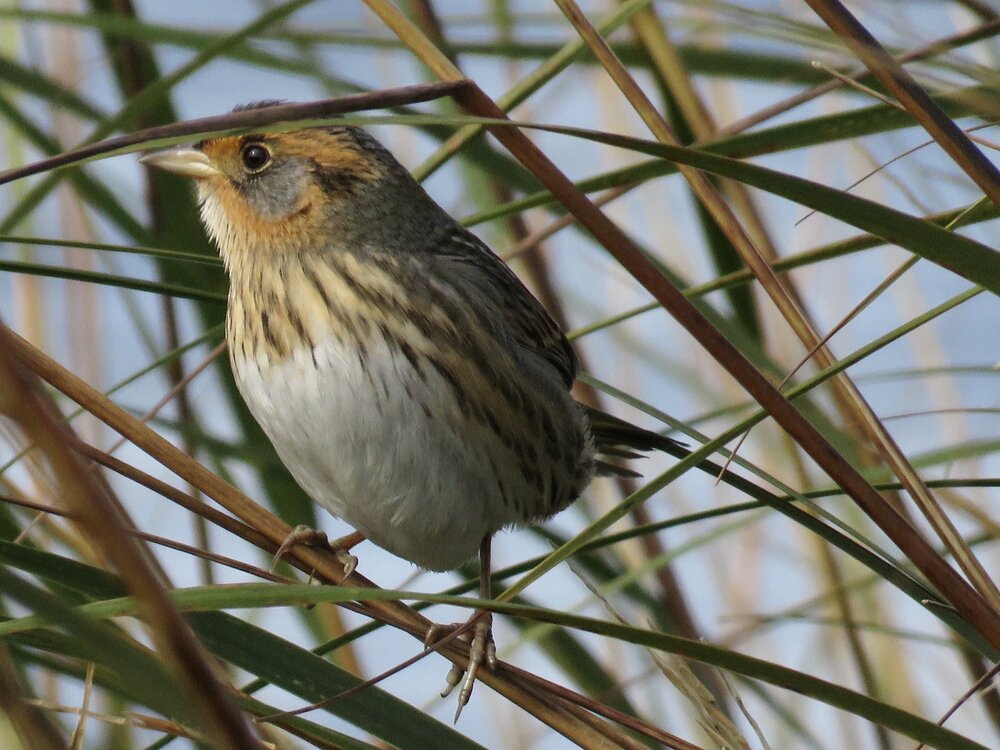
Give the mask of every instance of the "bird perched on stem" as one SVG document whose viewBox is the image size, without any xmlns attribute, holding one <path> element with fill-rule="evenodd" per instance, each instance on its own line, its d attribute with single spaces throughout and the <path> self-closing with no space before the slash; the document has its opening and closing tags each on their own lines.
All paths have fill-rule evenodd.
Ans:
<svg viewBox="0 0 1000 750">
<path fill-rule="evenodd" d="M 565 335 L 510 269 L 481 241 L 448 215 L 381 144 L 359 127 L 339 126 L 208 139 L 191 148 L 153 154 L 142 161 L 196 180 L 203 223 L 219 249 L 230 279 L 226 334 L 233 373 L 242 396 L 294 478 L 314 500 L 376 544 L 424 568 L 439 571 L 454 569 L 480 552 L 482 599 L 490 598 L 490 543 L 498 529 L 540 522 L 572 504 L 595 474 L 632 474 L 608 460 L 676 443 L 580 405 L 570 396 L 578 361 Z M 478 612 L 458 710 L 468 701 L 479 667 L 496 665 L 489 612 Z M 451 687 L 461 681 L 461 670 L 448 676 Z M 297 530 L 291 544 L 309 536 Z"/>
</svg>

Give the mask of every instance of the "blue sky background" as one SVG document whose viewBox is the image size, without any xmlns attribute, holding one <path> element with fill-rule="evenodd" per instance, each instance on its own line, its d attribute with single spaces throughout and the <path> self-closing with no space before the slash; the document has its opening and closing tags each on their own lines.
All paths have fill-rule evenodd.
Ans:
<svg viewBox="0 0 1000 750">
<path fill-rule="evenodd" d="M 696 619 L 709 639 L 725 644 L 751 616 L 784 611 L 827 587 L 816 576 L 816 548 L 791 521 L 765 512 L 663 534 Z M 0 316 L 21 333 L 34 333 L 44 349 L 103 389 L 147 365 L 152 354 L 132 320 L 137 309 L 150 324 L 152 339 L 163 348 L 160 301 L 153 296 L 114 290 L 45 279 L 32 288 L 12 274 L 0 274 Z M 986 293 L 851 370 L 879 415 L 887 417 L 924 409 L 1000 407 L 996 373 L 877 379 L 882 372 L 941 366 L 996 366 L 1000 359 L 1000 305 Z M 663 311 L 653 311 L 579 343 L 592 373 L 684 421 L 745 398 L 740 391 Z M 714 278 L 687 190 L 677 176 L 656 181 L 607 209 L 615 220 L 693 283 Z M 545 243 L 551 271 L 572 329 L 649 301 L 650 297 L 583 233 L 567 229 Z M 176 87 L 173 102 L 182 118 L 216 114 L 256 98 L 307 100 L 331 95 L 314 81 L 219 59 Z M 565 72 L 514 113 L 514 117 L 650 136 L 596 67 Z M 853 192 L 916 214 L 964 205 L 979 196 L 966 178 L 934 149 L 924 149 Z M 882 248 L 792 273 L 819 328 L 826 331 L 908 254 L 895 248 Z M 924 261 L 837 336 L 832 349 L 841 356 L 968 287 L 967 282 Z M 758 159 L 759 164 L 843 188 L 873 167 L 925 139 L 917 129 Z M 789 621 L 733 645 L 738 649 L 858 688 L 842 639 L 816 624 Z M 489 747 L 560 749 L 569 743 L 480 687 L 459 724 L 460 730 Z M 889 697 L 928 717 L 938 717 L 968 685 L 968 677 L 947 648 L 914 642 L 905 649 L 909 669 L 919 680 L 911 695 Z M 968 14 L 933 3 L 869 3 L 863 20 L 886 42 L 912 47 L 971 23 Z M 995 412 L 903 417 L 887 423 L 909 457 L 968 440 L 998 440 Z M 316 63 L 361 86 L 376 88 L 426 80 L 426 73 L 404 53 L 329 45 Z M 801 47 L 766 30 L 715 28 L 705 24 L 723 4 L 661 3 L 661 14 L 677 17 L 676 37 L 693 43 L 744 46 L 766 51 Z M 816 215 L 796 226 L 806 209 L 781 199 L 754 194 L 782 256 L 857 233 L 832 219 Z M 260 13 L 258 2 L 143 1 L 136 4 L 145 21 L 232 31 Z M 798 87 L 701 79 L 696 82 L 722 125 L 788 96 Z M 531 135 L 569 177 L 579 179 L 635 161 L 634 156 L 558 135 Z M 691 474 L 652 499 L 646 507 L 657 520 L 746 499 L 709 478 Z M 871 729 L 812 702 L 773 690 L 784 706 L 813 728 L 825 747 L 870 747 Z M 434 698 L 448 668 L 433 656 L 383 683 L 382 688 L 448 721 L 454 704 Z M 409 564 L 367 544 L 358 549 L 362 572 L 384 587 L 436 591 L 455 581 L 450 574 L 420 574 Z M 629 695 L 652 721 L 680 735 L 697 738 L 687 707 L 664 678 L 644 678 Z M 120 106 L 105 54 L 95 37 L 78 34 L 76 86 L 109 113 Z M 315 2 L 291 18 L 296 29 L 385 32 L 359 1 Z M 564 566 L 527 591 L 533 601 L 598 617 L 608 616 Z M 140 527 L 192 541 L 188 515 L 156 496 L 128 487 L 129 508 Z M 802 482 L 786 459 L 787 445 L 772 424 L 755 429 L 740 454 L 794 486 Z M 378 673 L 419 650 L 419 643 L 386 628 L 357 645 L 366 674 Z M 131 156 L 88 165 L 140 216 L 145 211 L 140 168 Z M 499 617 L 496 632 L 501 656 L 560 683 L 566 680 L 529 640 Z M 462 168 L 452 163 L 425 182 L 429 192 L 458 218 L 482 208 L 464 184 Z M 220 402 L 215 372 L 197 378 L 188 391 L 212 434 L 234 439 L 237 427 Z M 41 25 L 16 27 L 5 21 L 4 42 L 25 60 L 46 68 L 55 38 Z M 942 636 L 936 622 L 903 596 L 880 591 L 871 611 L 909 629 Z M 534 63 L 507 68 L 493 58 L 462 57 L 462 66 L 494 99 Z M 408 127 L 382 126 L 374 129 L 407 167 L 418 166 L 437 144 Z M 616 499 L 611 486 L 598 480 L 583 503 L 553 519 L 550 527 L 571 535 Z M 17 231 L 40 236 L 71 236 L 67 196 L 53 196 Z M 649 673 L 650 663 L 643 653 L 583 635 L 581 640 L 616 666 L 623 683 Z M 499 535 L 494 549 L 497 567 L 549 550 L 535 535 L 521 531 Z M 765 300 L 764 312 L 776 359 L 790 368 L 802 350 Z M 274 610 L 244 614 L 297 643 L 314 645 L 293 612 Z M 158 374 L 143 379 L 119 393 L 118 401 L 142 412 L 169 388 Z M 774 747 L 789 747 L 781 722 L 739 682 L 736 688 Z M 997 476 L 1000 462 L 994 454 L 927 470 L 926 476 Z M 978 703 L 961 710 L 948 725 L 986 743 L 994 738 Z M 177 587 L 200 583 L 198 564 L 183 554 L 163 550 L 161 557 Z M 789 113 L 777 121 L 834 112 L 869 100 L 837 93 Z M 804 4 L 763 0 L 738 4 L 786 18 L 815 21 Z M 219 531 L 211 534 L 216 551 L 265 564 L 258 555 Z M 567 25 L 542 19 L 523 33 L 545 41 L 570 39 Z M 115 272 L 153 278 L 154 265 L 138 257 L 115 256 Z M 192 51 L 163 45 L 156 56 L 164 74 L 189 61 Z M 879 669 L 893 669 L 894 644 L 866 635 Z M 994 489 L 962 493 L 993 518 L 1000 496 Z M 182 341 L 202 333 L 193 307 L 180 302 Z M 444 18 L 476 12 L 488 3 L 442 2 L 435 3 Z M 45 321 L 35 332 L 25 311 L 32 295 L 44 295 Z M 127 445 L 117 455 L 173 482 L 173 478 Z M 994 67 L 996 46 L 962 50 L 961 58 Z M 242 488 L 260 497 L 253 475 L 236 463 L 228 466 Z M 448 29 L 463 40 L 490 38 L 483 27 L 456 24 Z M 647 478 L 666 470 L 672 459 L 654 455 L 640 465 Z M 995 223 L 964 230 L 969 236 L 995 246 Z M 509 240 L 492 225 L 475 230 L 502 252 Z M 747 526 L 704 545 L 691 544 L 733 522 Z M 259 697 L 290 709 L 299 701 L 270 688 Z M 852 523 L 858 512 L 840 498 L 825 506 Z M 41 120 L 51 119 L 47 107 L 25 98 L 24 111 Z M 655 422 L 623 404 L 614 411 L 651 428 Z M 127 241 L 96 220 L 93 235 L 109 242 Z M 511 3 L 529 12 L 555 12 L 546 2 Z M 343 524 L 323 514 L 322 524 L 333 536 L 347 532 Z M 713 435 L 730 423 L 728 416 L 698 426 Z M 80 337 L 86 329 L 104 345 L 95 354 Z M 547 215 L 537 210 L 526 217 L 532 229 L 546 225 Z M 996 550 L 982 549 L 984 565 L 996 571 Z M 89 424 L 100 444 L 111 445 L 115 437 Z M 463 613 L 438 609 L 434 619 L 449 622 Z M 208 351 L 203 347 L 184 358 L 189 369 Z M 245 576 L 219 569 L 219 580 L 244 581 Z M 311 718 L 345 730 L 338 720 L 316 713 Z M 57 262 L 58 250 L 37 250 L 45 262 Z M 973 528 L 967 514 L 954 514 L 962 529 Z M 78 700 L 76 686 L 66 686 L 64 701 Z M 260 42 L 273 52 L 288 49 L 280 42 Z M 818 59 L 842 59 L 818 47 Z M 18 257 L 19 250 L 6 245 L 2 257 Z M 609 3 L 586 4 L 603 14 Z M 22 188 L 6 187 L 5 202 Z M 721 294 L 708 299 L 726 310 Z M 649 77 L 637 77 L 655 94 Z"/>
</svg>

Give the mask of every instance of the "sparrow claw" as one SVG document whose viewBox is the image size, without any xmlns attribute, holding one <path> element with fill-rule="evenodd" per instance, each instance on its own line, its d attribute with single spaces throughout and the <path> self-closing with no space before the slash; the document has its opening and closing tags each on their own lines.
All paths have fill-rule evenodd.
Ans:
<svg viewBox="0 0 1000 750">
<path fill-rule="evenodd" d="M 447 698 L 458 684 L 462 682 L 465 674 L 465 670 L 457 665 L 453 665 L 446 676 L 446 684 L 439 694 L 441 698 Z"/>
<path fill-rule="evenodd" d="M 357 556 L 350 553 L 346 550 L 335 547 L 334 551 L 337 557 L 338 561 L 342 563 L 345 577 L 349 576 L 354 572 L 357 567 L 359 560 Z"/>
<path fill-rule="evenodd" d="M 279 562 L 295 547 L 301 544 L 312 546 L 323 546 L 329 544 L 328 537 L 324 532 L 313 529 L 305 525 L 298 525 L 287 535 L 272 558 L 271 570 L 273 571 Z"/>
<path fill-rule="evenodd" d="M 449 633 L 460 627 L 460 624 L 445 625 L 436 623 L 432 623 L 428 628 L 423 642 L 424 648 L 427 649 L 434 645 L 438 641 L 444 637 Z"/>
<path fill-rule="evenodd" d="M 495 670 L 497 665 L 496 648 L 492 633 L 492 614 L 487 612 L 475 625 L 475 632 L 470 649 L 470 653 L 468 667 L 465 671 L 465 678 L 460 691 L 454 720 L 456 724 L 462 711 L 470 700 L 475 684 L 476 677 L 484 662 L 490 670 Z"/>
<path fill-rule="evenodd" d="M 456 723 L 465 706 L 470 700 L 479 671 L 484 664 L 493 671 L 497 665 L 496 649 L 492 634 L 492 614 L 488 612 L 478 612 L 473 616 L 478 618 L 474 625 L 468 664 L 464 669 L 456 665 L 452 666 L 446 678 L 446 685 L 440 694 L 442 698 L 446 697 L 461 683 L 455 719 Z M 449 633 L 466 625 L 466 623 L 457 623 L 450 625 L 432 624 L 428 629 L 424 642 L 425 647 L 429 647 Z M 467 636 L 463 634 L 462 639 L 468 640 Z"/>
<path fill-rule="evenodd" d="M 349 553 L 350 546 L 360 540 L 358 533 L 330 542 L 325 532 L 313 529 L 305 525 L 298 525 L 288 534 L 273 557 L 271 569 L 273 571 L 277 564 L 290 550 L 301 544 L 314 547 L 326 547 L 332 551 L 343 566 L 345 577 L 353 573 L 357 566 L 359 561 L 357 557 Z M 346 541 L 350 543 L 341 543 Z"/>
</svg>

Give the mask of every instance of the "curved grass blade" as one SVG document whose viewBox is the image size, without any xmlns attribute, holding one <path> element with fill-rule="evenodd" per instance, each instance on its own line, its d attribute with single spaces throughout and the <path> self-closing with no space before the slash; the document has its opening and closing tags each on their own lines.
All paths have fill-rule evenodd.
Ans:
<svg viewBox="0 0 1000 750">
<path fill-rule="evenodd" d="M 49 238 L 7 235 L 0 235 L 0 243 L 51 247 L 56 248 L 74 248 L 137 255 L 172 261 L 219 267 L 221 263 L 219 256 L 209 256 L 160 248 L 95 242 L 90 242 Z"/>
<path fill-rule="evenodd" d="M 937 225 L 885 206 L 805 179 L 744 162 L 693 149 L 665 145 L 633 138 L 571 128 L 535 126 L 543 130 L 575 135 L 606 144 L 643 152 L 681 163 L 761 189 L 840 220 L 906 249 L 975 283 L 996 294 L 1000 294 L 1000 252 L 983 244 L 949 231 Z"/>
<path fill-rule="evenodd" d="M 57 278 L 147 292 L 181 298 L 224 304 L 226 300 L 226 294 L 197 289 L 180 285 L 139 279 L 73 268 L 54 266 L 16 261 L 0 260 L 0 271 L 27 274 L 42 277 Z"/>
<path fill-rule="evenodd" d="M 686 657 L 793 691 L 878 723 L 914 739 L 945 750 L 987 750 L 984 746 L 921 717 L 835 684 L 789 668 L 713 645 L 621 624 L 573 615 L 558 611 L 492 600 L 487 601 L 468 598 L 418 594 L 413 592 L 325 586 L 266 584 L 255 583 L 181 589 L 173 591 L 175 602 L 196 623 L 206 614 L 221 615 L 220 609 L 269 607 L 331 602 L 382 600 L 411 600 L 430 601 L 468 608 L 487 608 L 509 615 L 563 626 Z M 130 613 L 135 608 L 130 597 L 84 605 L 79 609 L 95 617 L 108 617 Z M 236 644 L 231 631 L 217 633 L 231 646 L 222 648 L 225 659 L 239 663 L 245 648 Z M 256 628 L 225 614 L 218 620 L 247 638 Z M 0 633 L 11 632 L 28 624 L 24 620 L 0 623 Z M 262 632 L 278 649 L 280 640 Z M 304 652 L 322 664 L 330 666 L 326 661 Z M 213 638 L 205 638 L 213 650 Z"/>
<path fill-rule="evenodd" d="M 0 78 L 8 86 L 14 86 L 29 94 L 45 101 L 54 107 L 68 110 L 88 120 L 99 120 L 106 116 L 95 106 L 86 101 L 76 93 L 62 86 L 51 78 L 35 70 L 5 56 L 0 55 Z"/>
<path fill-rule="evenodd" d="M 363 681 L 316 655 L 262 629 L 220 612 L 204 611 L 189 614 L 187 620 L 204 645 L 217 656 L 266 679 L 308 702 L 317 702 L 359 684 Z M 480 746 L 449 727 L 376 687 L 329 705 L 325 710 L 392 744 L 401 747 L 482 750 Z M 117 577 L 78 561 L 0 541 L 0 556 L 5 562 L 95 599 L 121 596 L 124 592 Z M 10 635 L 17 629 L 9 621 L 0 624 L 1 635 Z M 42 627 L 45 620 L 32 617 L 32 621 Z M 69 610 L 75 618 L 83 617 L 75 610 Z M 0 567 L 0 585 L 4 574 Z"/>
<path fill-rule="evenodd" d="M 736 158 L 743 158 L 779 153 L 913 127 L 916 123 L 905 113 L 882 104 L 843 112 L 804 119 L 696 145 L 700 151 Z M 577 182 L 577 188 L 586 193 L 632 184 L 675 173 L 677 168 L 670 162 L 650 160 L 614 170 Z M 944 110 L 955 118 L 979 114 L 984 118 L 992 120 L 1000 119 L 995 87 L 975 86 L 942 95 L 938 100 Z M 554 211 L 562 209 L 548 191 L 541 191 L 504 205 L 465 218 L 463 222 L 470 226 L 534 207 L 554 205 Z M 519 123 L 523 128 L 531 125 Z"/>
<path fill-rule="evenodd" d="M 77 608 L 68 606 L 57 597 L 19 578 L 4 568 L 0 568 L 0 591 L 19 602 L 37 614 L 31 616 L 40 627 L 55 626 L 68 635 L 80 652 L 80 656 L 119 674 L 131 687 L 134 697 L 154 710 L 175 718 L 186 724 L 195 726 L 196 717 L 186 699 L 187 694 L 169 671 L 154 654 L 107 624 L 89 617 Z"/>
</svg>

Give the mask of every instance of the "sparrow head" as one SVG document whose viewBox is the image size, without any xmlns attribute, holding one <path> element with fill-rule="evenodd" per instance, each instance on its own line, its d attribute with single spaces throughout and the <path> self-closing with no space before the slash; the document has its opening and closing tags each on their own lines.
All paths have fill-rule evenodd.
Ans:
<svg viewBox="0 0 1000 750">
<path fill-rule="evenodd" d="M 196 180 L 202 219 L 228 267 L 247 253 L 256 258 L 263 254 L 283 255 L 342 247 L 362 252 L 366 246 L 383 247 L 421 238 L 416 228 L 438 219 L 441 211 L 396 159 L 366 131 L 350 126 L 308 128 L 296 131 L 212 138 L 192 146 L 143 156 L 142 162 Z"/>
</svg>

